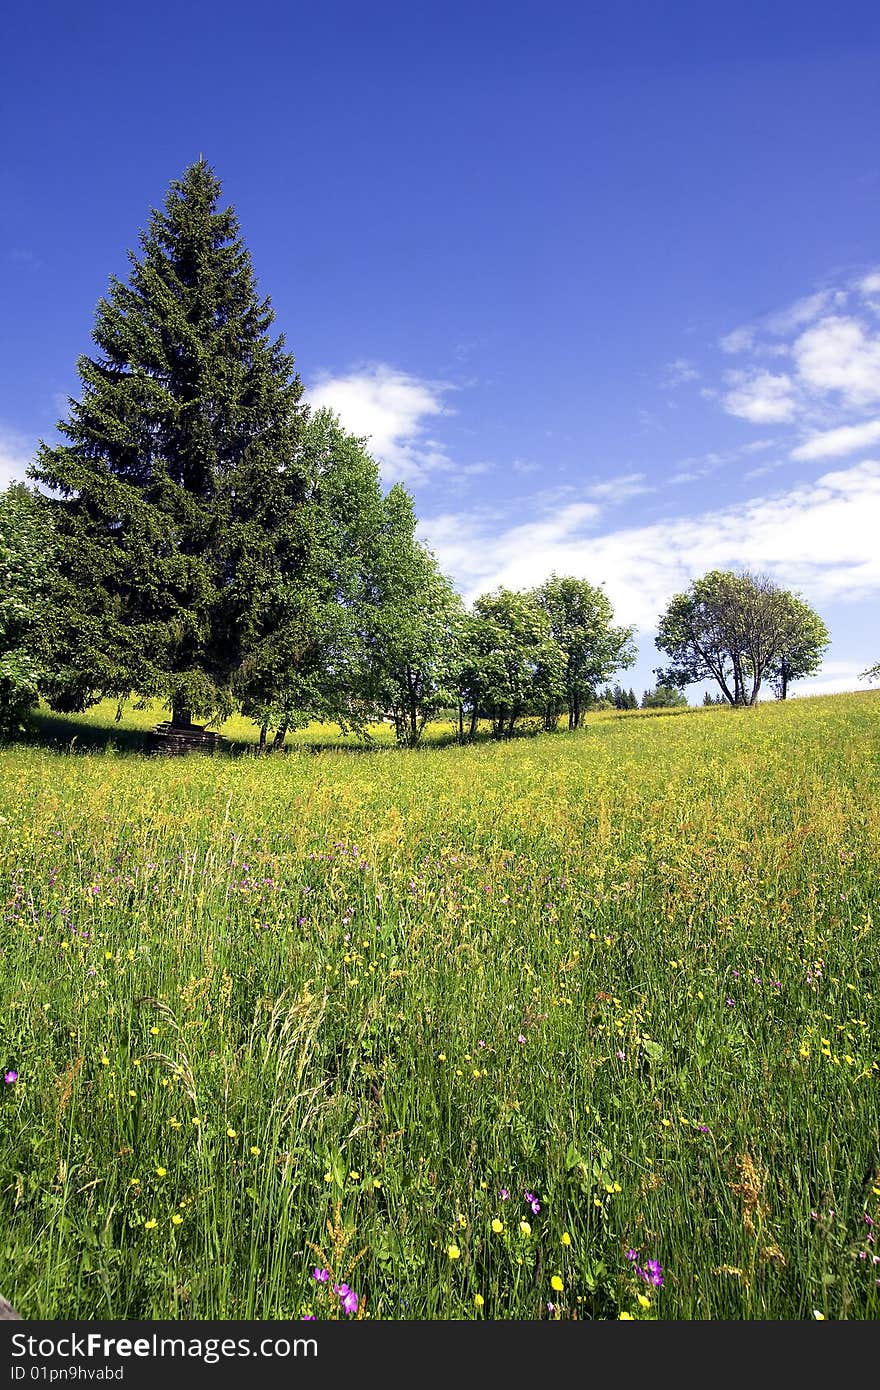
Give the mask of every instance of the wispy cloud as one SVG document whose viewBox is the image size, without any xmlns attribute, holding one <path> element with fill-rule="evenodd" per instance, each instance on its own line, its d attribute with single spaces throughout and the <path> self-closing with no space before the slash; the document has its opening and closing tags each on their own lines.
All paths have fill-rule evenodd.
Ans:
<svg viewBox="0 0 880 1390">
<path fill-rule="evenodd" d="M 698 379 L 701 374 L 692 361 L 687 358 L 680 357 L 666 364 L 661 380 L 661 384 L 664 389 L 673 389 L 690 381 Z"/>
<path fill-rule="evenodd" d="M 801 461 L 841 454 L 859 446 L 858 437 L 836 432 L 866 424 L 858 417 L 880 401 L 880 335 L 865 310 L 880 310 L 870 297 L 880 292 L 880 270 L 874 269 L 838 288 L 827 288 L 803 298 L 784 309 L 734 329 L 720 340 L 722 351 L 749 359 L 739 369 L 726 372 L 721 403 L 726 412 L 754 423 L 796 423 L 805 429 L 821 427 L 830 447 L 822 452 L 808 439 L 792 449 L 791 457 Z M 784 371 L 768 370 L 767 355 L 786 359 Z"/>
<path fill-rule="evenodd" d="M 859 288 L 862 294 L 866 297 L 870 297 L 874 295 L 880 295 L 880 270 L 874 270 L 864 277 L 859 283 Z"/>
<path fill-rule="evenodd" d="M 829 308 L 842 306 L 847 300 L 847 290 L 828 288 L 801 298 L 782 309 L 771 312 L 749 323 L 736 328 L 721 338 L 718 345 L 728 354 L 736 354 L 753 350 L 766 337 L 783 338 L 816 319 Z M 764 350 L 776 354 L 780 350 L 778 345 L 768 347 L 765 343 Z"/>
<path fill-rule="evenodd" d="M 790 456 L 793 460 L 804 461 L 847 456 L 880 441 L 880 420 L 874 419 L 859 424 L 841 426 L 812 435 L 791 451 Z"/>
<path fill-rule="evenodd" d="M 452 413 L 443 398 L 454 388 L 448 383 L 422 379 L 383 363 L 373 363 L 341 375 L 321 374 L 308 388 L 308 398 L 314 407 L 328 406 L 338 415 L 344 427 L 353 434 L 367 438 L 370 451 L 380 464 L 385 482 L 405 481 L 409 483 L 421 480 L 433 472 L 452 470 L 455 466 L 441 444 L 426 434 L 435 419 Z"/>
<path fill-rule="evenodd" d="M 789 692 L 789 697 L 825 695 L 870 688 L 868 682 L 861 677 L 865 664 L 848 661 L 824 660 L 821 675 L 810 679 L 801 686 Z"/>
<path fill-rule="evenodd" d="M 617 476 L 588 485 L 584 490 L 586 496 L 609 505 L 617 505 L 634 496 L 654 491 L 654 487 L 648 483 L 644 473 L 637 472 Z"/>
<path fill-rule="evenodd" d="M 35 440 L 29 440 L 18 432 L 0 425 L 0 488 L 4 488 L 14 481 L 24 481 L 26 469 L 35 452 Z"/>
<path fill-rule="evenodd" d="M 826 473 L 814 483 L 688 517 L 598 533 L 598 506 L 567 503 L 526 524 L 498 530 L 498 517 L 447 513 L 424 522 L 423 531 L 442 564 L 470 596 L 501 585 L 518 588 L 536 586 L 553 570 L 605 583 L 619 621 L 635 623 L 642 631 L 652 631 L 673 594 L 710 569 L 743 566 L 772 574 L 782 585 L 802 591 L 810 602 L 819 604 L 880 594 L 880 553 L 875 540 L 880 531 L 880 462 L 866 461 L 846 470 Z"/>
</svg>

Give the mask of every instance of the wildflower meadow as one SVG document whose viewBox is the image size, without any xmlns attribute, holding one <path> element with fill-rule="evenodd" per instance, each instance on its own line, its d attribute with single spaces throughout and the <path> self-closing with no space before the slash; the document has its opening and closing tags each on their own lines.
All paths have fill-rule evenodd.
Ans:
<svg viewBox="0 0 880 1390">
<path fill-rule="evenodd" d="M 876 1319 L 880 1314 L 880 1078 L 877 915 L 880 842 L 880 692 L 723 708 L 589 715 L 582 730 L 448 748 L 442 735 L 421 749 L 335 747 L 333 730 L 300 730 L 281 755 L 259 758 L 241 744 L 216 756 L 146 757 L 136 745 L 156 713 L 132 711 L 104 748 L 94 746 L 95 720 L 45 722 L 44 741 L 0 753 L 0 868 L 4 917 L 0 977 L 0 1289 L 27 1319 Z"/>
</svg>

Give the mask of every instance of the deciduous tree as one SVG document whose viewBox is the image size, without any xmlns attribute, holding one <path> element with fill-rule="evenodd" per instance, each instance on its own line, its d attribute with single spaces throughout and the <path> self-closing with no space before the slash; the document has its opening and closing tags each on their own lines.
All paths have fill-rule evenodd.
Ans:
<svg viewBox="0 0 880 1390">
<path fill-rule="evenodd" d="M 564 694 L 548 706 L 546 723 L 555 728 L 562 711 L 567 709 L 569 729 L 579 728 L 585 707 L 595 699 L 598 685 L 616 670 L 632 665 L 636 656 L 633 627 L 613 626 L 613 607 L 604 589 L 572 576 L 553 575 L 533 592 L 535 597 L 550 619 L 550 633 L 565 655 Z"/>
<path fill-rule="evenodd" d="M 494 592 L 477 598 L 465 627 L 461 680 L 462 702 L 470 712 L 472 737 L 480 717 L 490 719 L 495 737 L 510 736 L 514 731 L 517 720 L 526 714 L 544 714 L 549 704 L 565 698 L 565 653 L 552 635 L 550 617 L 533 594 L 501 588 Z"/>
<path fill-rule="evenodd" d="M 53 620 L 50 595 L 53 575 L 54 543 L 46 501 L 21 484 L 13 484 L 0 495 L 0 737 L 7 737 L 23 728 L 27 715 L 37 702 L 39 685 L 45 673 L 42 658 L 45 635 Z"/>
<path fill-rule="evenodd" d="M 655 671 L 660 682 L 680 687 L 709 678 L 717 682 L 725 699 L 733 705 L 754 705 L 765 678 L 778 678 L 786 668 L 785 689 L 797 670 L 802 674 L 818 669 L 820 654 L 829 639 L 823 623 L 799 597 L 782 589 L 765 576 L 727 571 L 713 571 L 694 581 L 686 592 L 675 596 L 659 622 L 656 645 L 672 659 L 672 665 Z"/>
</svg>

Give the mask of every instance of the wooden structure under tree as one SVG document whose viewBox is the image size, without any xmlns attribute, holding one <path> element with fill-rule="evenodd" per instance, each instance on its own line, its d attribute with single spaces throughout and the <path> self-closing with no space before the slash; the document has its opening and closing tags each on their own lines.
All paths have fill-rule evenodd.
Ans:
<svg viewBox="0 0 880 1390">
<path fill-rule="evenodd" d="M 193 751 L 213 752 L 225 746 L 226 740 L 219 734 L 192 723 L 191 711 L 184 709 L 174 709 L 171 721 L 162 721 L 147 737 L 147 747 L 151 752 L 174 754 L 182 754 Z"/>
</svg>

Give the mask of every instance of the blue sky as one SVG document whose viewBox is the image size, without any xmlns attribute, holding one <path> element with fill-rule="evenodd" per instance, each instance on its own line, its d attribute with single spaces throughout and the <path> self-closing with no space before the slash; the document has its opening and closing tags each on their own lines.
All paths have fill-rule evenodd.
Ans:
<svg viewBox="0 0 880 1390">
<path fill-rule="evenodd" d="M 750 566 L 799 591 L 824 617 L 834 638 L 821 676 L 797 691 L 864 688 L 858 674 L 880 656 L 880 8 L 874 3 L 737 3 L 494 4 L 197 3 L 142 6 L 48 3 L 6 17 L 0 71 L 3 111 L 0 168 L 0 480 L 22 475 L 38 437 L 50 438 L 69 395 L 78 395 L 77 355 L 90 350 L 95 304 L 170 183 L 202 153 L 217 170 L 313 402 L 333 404 L 348 427 L 368 435 L 385 477 L 410 487 L 425 536 L 463 593 L 536 584 L 554 569 L 606 584 L 619 620 L 639 625 L 640 661 L 620 678 L 640 693 L 661 661 L 651 631 L 670 597 L 707 568 Z"/>
</svg>

